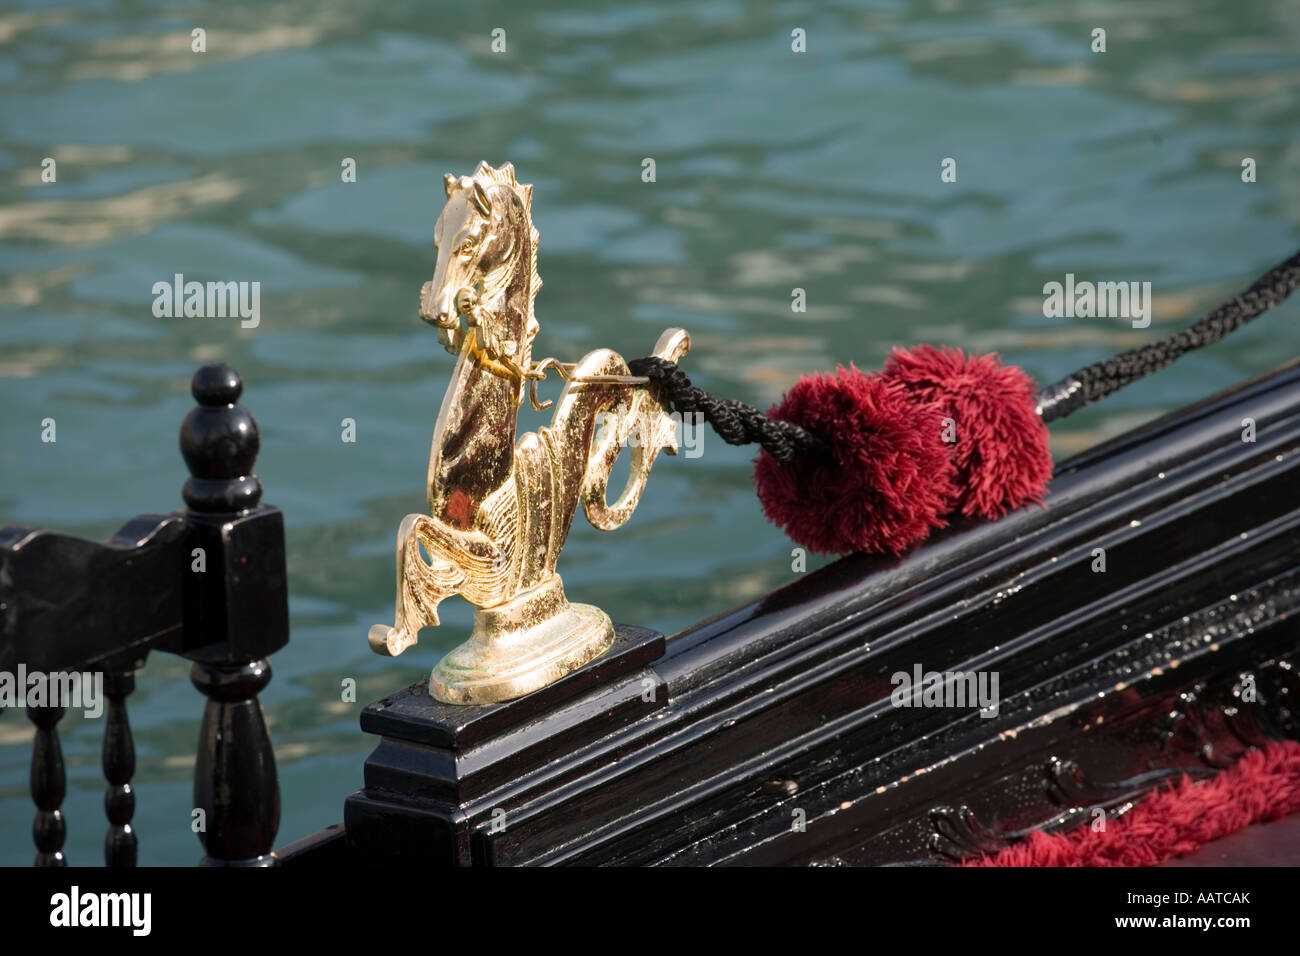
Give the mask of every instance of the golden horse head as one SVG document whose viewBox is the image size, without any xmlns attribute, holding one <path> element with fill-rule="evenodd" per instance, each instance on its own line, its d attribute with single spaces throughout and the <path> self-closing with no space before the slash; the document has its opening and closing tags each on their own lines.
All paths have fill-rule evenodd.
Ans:
<svg viewBox="0 0 1300 956">
<path fill-rule="evenodd" d="M 533 340 L 539 329 L 532 307 L 541 283 L 537 270 L 536 253 L 539 236 L 531 221 L 532 186 L 518 183 L 513 166 L 507 162 L 499 170 L 481 162 L 473 176 L 444 176 L 447 201 L 435 225 L 434 239 L 438 252 L 433 278 L 421 289 L 420 316 L 440 330 L 439 340 L 454 354 L 458 352 L 466 329 L 459 325 L 462 315 L 468 327 L 477 328 L 477 340 L 485 358 L 521 376 L 527 368 Z"/>
</svg>

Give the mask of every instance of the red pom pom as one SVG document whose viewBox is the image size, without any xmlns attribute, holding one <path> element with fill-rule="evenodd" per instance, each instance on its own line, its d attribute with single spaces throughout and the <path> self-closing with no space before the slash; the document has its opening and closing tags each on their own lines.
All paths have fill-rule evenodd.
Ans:
<svg viewBox="0 0 1300 956">
<path fill-rule="evenodd" d="M 950 444 L 955 463 L 958 493 L 951 510 L 994 519 L 1028 502 L 1041 502 L 1053 470 L 1046 425 L 1036 411 L 1036 385 L 1020 367 L 1004 365 L 996 354 L 965 356 L 961 350 L 921 345 L 910 351 L 895 349 L 882 374 L 885 379 L 906 386 L 915 400 L 941 408 L 941 417 L 954 420 L 956 441 Z"/>
<path fill-rule="evenodd" d="M 755 461 L 755 482 L 765 515 L 797 542 L 814 551 L 845 554 L 854 551 L 899 553 L 945 523 L 941 515 L 948 511 L 956 493 L 952 453 L 942 439 L 942 415 L 938 407 L 915 402 L 903 386 L 851 367 L 839 368 L 836 375 L 804 375 L 768 415 L 795 423 L 826 436 L 833 446 L 833 462 L 816 463 L 805 459 L 782 464 L 764 450 Z"/>
</svg>

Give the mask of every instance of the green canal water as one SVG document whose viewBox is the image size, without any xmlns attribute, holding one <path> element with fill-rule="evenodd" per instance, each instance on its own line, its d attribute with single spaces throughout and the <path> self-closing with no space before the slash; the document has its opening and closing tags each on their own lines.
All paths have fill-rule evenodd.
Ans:
<svg viewBox="0 0 1300 956">
<path fill-rule="evenodd" d="M 10 3 L 0 25 L 0 521 L 105 537 L 132 514 L 178 508 L 185 472 L 175 442 L 195 365 L 221 359 L 239 369 L 264 441 L 257 472 L 287 520 L 293 634 L 263 700 L 277 753 L 283 802 L 279 844 L 338 821 L 372 743 L 357 728 L 361 705 L 420 678 L 469 628 L 470 608 L 449 600 L 441 627 L 397 660 L 370 654 L 366 628 L 392 619 L 394 530 L 405 513 L 421 510 L 429 437 L 452 361 L 415 313 L 419 286 L 431 276 L 443 173 L 509 160 L 535 189 L 534 218 L 541 235 L 538 354 L 573 359 L 600 345 L 643 356 L 667 325 L 691 330 L 690 375 L 710 391 L 766 406 L 803 372 L 849 362 L 877 368 L 893 345 L 932 342 L 999 352 L 1043 382 L 1186 323 L 1295 249 L 1300 218 L 1300 7 L 1292 0 L 1144 0 L 1130 3 L 970 2 L 396 3 Z M 661 458 L 631 524 L 608 535 L 577 519 L 561 567 L 570 596 L 604 606 L 616 620 L 674 631 L 792 580 L 791 544 L 763 521 L 748 475 L 751 454 L 706 435 L 700 458 Z M 192 764 L 202 704 L 183 663 L 160 654 L 148 662 L 132 700 L 141 863 L 191 864 L 200 852 L 190 826 Z M 1053 429 L 1057 459 L 1300 354 L 1300 311 L 1293 305 Z M 99 864 L 104 830 L 99 721 L 65 717 L 70 861 Z M 29 722 L 21 712 L 0 714 L 0 864 L 30 861 Z M 179 273 L 188 279 L 261 282 L 260 320 L 154 317 L 152 286 Z M 1153 322 L 1043 316 L 1043 285 L 1078 280 L 1151 282 Z M 206 53 L 191 51 L 193 28 L 206 29 Z M 56 182 L 40 181 L 44 158 L 56 160 Z M 356 160 L 356 182 L 341 181 L 343 159 Z M 792 52 L 792 30 L 805 30 L 807 52 Z M 940 181 L 945 158 L 956 160 L 956 182 Z M 344 679 L 357 681 L 357 703 L 342 700 Z M 356 421 L 356 442 L 341 441 L 343 419 Z M 1242 182 L 1244 158 L 1255 160 L 1257 182 Z M 56 420 L 56 442 L 41 441 L 45 418 Z M 805 290 L 806 312 L 791 311 L 794 288 Z M 1096 28 L 1106 30 L 1106 52 L 1091 50 Z M 642 181 L 644 159 L 655 160 L 655 182 Z"/>
</svg>

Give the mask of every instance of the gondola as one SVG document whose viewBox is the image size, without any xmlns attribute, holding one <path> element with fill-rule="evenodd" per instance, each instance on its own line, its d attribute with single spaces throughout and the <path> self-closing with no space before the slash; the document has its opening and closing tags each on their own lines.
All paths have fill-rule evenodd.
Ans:
<svg viewBox="0 0 1300 956">
<path fill-rule="evenodd" d="M 579 504 L 598 528 L 627 520 L 653 461 L 653 453 L 635 455 L 630 486 L 611 506 L 604 485 L 627 429 L 605 438 L 571 423 L 611 410 L 653 432 L 666 408 L 646 387 L 650 369 L 601 350 L 574 364 L 510 358 L 537 330 L 522 323 L 509 334 L 491 331 L 487 302 L 490 292 L 457 275 L 491 240 L 464 225 L 516 195 L 513 170 L 449 179 L 439 254 L 451 259 L 422 293 L 420 312 L 460 359 L 441 414 L 430 466 L 430 516 L 410 515 L 398 531 L 395 624 L 374 626 L 368 639 L 381 654 L 406 651 L 424 626 L 437 623 L 437 601 L 460 592 L 479 605 L 474 631 L 429 677 L 363 708 L 359 729 L 374 738 L 362 789 L 339 796 L 339 823 L 286 844 L 278 836 L 274 754 L 256 696 L 270 678 L 267 659 L 288 640 L 282 515 L 262 503 L 253 417 L 239 404 L 243 382 L 226 366 L 204 366 L 191 384 L 197 404 L 182 428 L 186 511 L 138 517 L 106 544 L 23 527 L 0 530 L 0 670 L 104 669 L 109 698 L 107 862 L 121 866 L 136 860 L 127 790 L 131 675 L 145 655 L 157 650 L 193 660 L 193 681 L 208 698 L 194 781 L 207 862 L 326 868 L 417 862 L 425 865 L 942 865 L 992 861 L 1045 836 L 1106 832 L 1181 789 L 1271 772 L 1280 746 L 1300 738 L 1300 359 L 1058 463 L 1041 499 L 994 520 L 960 516 L 899 554 L 850 554 L 763 597 L 669 636 L 568 601 L 555 574 L 559 545 Z M 516 447 L 511 485 L 440 450 L 466 448 L 494 400 L 519 404 L 551 369 L 565 378 L 551 436 Z M 61 863 L 63 766 L 58 758 L 57 708 L 37 708 L 33 761 L 37 863 Z M 498 501 L 482 521 L 512 521 L 510 538 L 538 546 L 518 555 L 497 544 L 495 555 L 465 502 Z M 689 337 L 668 329 L 653 354 L 671 366 L 689 349 Z M 577 447 L 577 478 L 527 470 Z M 195 546 L 215 573 L 181 572 Z M 1249 850 L 1247 862 L 1269 862 L 1276 840 Z M 1071 386 L 1042 399 L 1073 401 Z"/>
<path fill-rule="evenodd" d="M 343 824 L 280 851 L 283 862 L 378 863 L 418 857 L 451 865 L 597 864 L 938 865 L 987 856 L 1038 830 L 1061 832 L 1123 817 L 1163 783 L 1221 773 L 1254 747 L 1300 735 L 1300 616 L 1300 361 L 1130 432 L 1058 465 L 1046 503 L 993 522 L 951 529 L 900 559 L 855 556 L 670 637 L 623 626 L 611 656 L 531 697 L 470 711 L 432 701 L 423 682 L 368 706 L 360 722 L 378 743 L 365 768 L 365 787 L 346 800 Z M 919 662 L 927 672 L 998 672 L 1001 698 L 996 713 L 892 706 L 893 674 L 913 674 Z M 1241 441 L 1243 419 L 1256 422 L 1256 442 Z M 1249 862 L 1265 862 L 1279 848 L 1265 846 Z"/>
</svg>

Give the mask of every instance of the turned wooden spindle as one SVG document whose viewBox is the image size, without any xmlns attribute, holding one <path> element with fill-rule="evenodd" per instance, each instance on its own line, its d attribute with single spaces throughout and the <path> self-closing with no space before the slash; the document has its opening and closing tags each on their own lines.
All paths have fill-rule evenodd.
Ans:
<svg viewBox="0 0 1300 956">
<path fill-rule="evenodd" d="M 132 824 L 135 807 L 135 797 L 131 781 L 135 768 L 135 749 L 127 714 L 126 699 L 134 689 L 135 678 L 133 669 L 106 672 L 104 690 L 108 702 L 102 752 L 102 768 L 108 784 L 105 794 L 105 809 L 109 824 L 105 840 L 105 864 L 110 867 L 135 867 L 137 860 L 137 837 Z"/>
<path fill-rule="evenodd" d="M 190 389 L 199 405 L 190 412 L 182 426 L 180 446 L 192 476 L 183 489 L 188 521 L 196 528 L 196 540 L 208 548 L 206 575 L 227 574 L 219 602 L 205 597 L 190 608 L 187 629 L 208 629 L 221 643 L 193 654 L 192 682 L 207 698 L 199 743 L 194 786 L 195 807 L 203 816 L 200 839 L 205 849 L 204 865 L 273 865 L 272 847 L 279 820 L 280 807 L 274 754 L 257 695 L 271 679 L 270 663 L 262 656 L 242 660 L 233 648 L 242 636 L 237 630 L 249 620 L 249 608 L 240 606 L 242 578 L 256 574 L 257 545 L 246 540 L 231 543 L 230 526 L 240 517 L 257 509 L 263 488 L 252 470 L 260 444 L 256 423 L 246 409 L 236 404 L 243 387 L 238 375 L 227 365 L 208 365 L 197 370 Z M 275 529 L 282 529 L 277 512 Z"/>
<path fill-rule="evenodd" d="M 206 831 L 200 834 L 207 855 L 203 864 L 274 865 L 271 852 L 279 821 L 280 805 L 274 755 L 257 695 L 271 680 L 270 662 L 262 660 L 234 666 L 195 663 L 190 677 L 195 686 L 207 696 L 195 776 L 195 806 L 206 811 Z"/>
<path fill-rule="evenodd" d="M 37 852 L 33 863 L 37 866 L 66 866 L 66 860 L 62 849 L 66 836 L 66 824 L 60 807 L 66 794 L 66 774 L 62 752 L 56 726 L 64 714 L 64 707 L 29 707 L 27 713 L 37 729 L 33 745 L 30 788 L 37 810 L 33 824 L 33 838 Z"/>
</svg>

